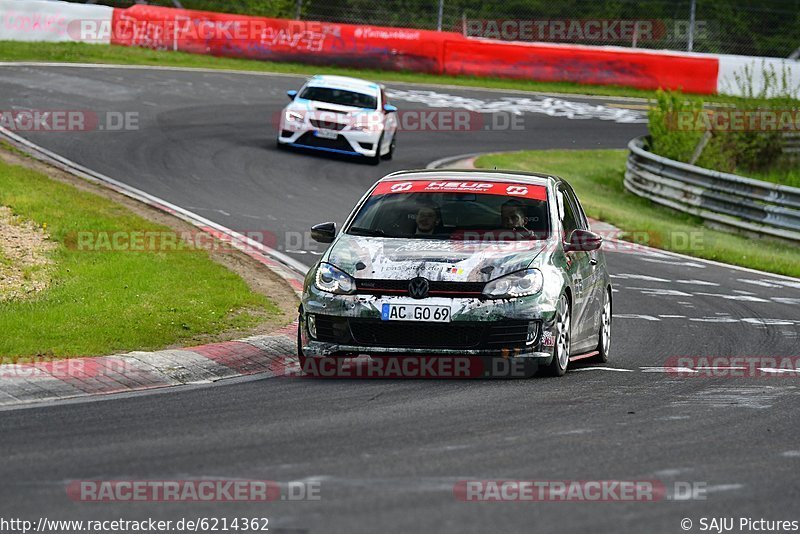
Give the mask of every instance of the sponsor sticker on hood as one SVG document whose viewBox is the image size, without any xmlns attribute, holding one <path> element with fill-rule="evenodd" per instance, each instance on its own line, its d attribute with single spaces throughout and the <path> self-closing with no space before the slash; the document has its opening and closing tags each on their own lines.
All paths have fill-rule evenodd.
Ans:
<svg viewBox="0 0 800 534">
<path fill-rule="evenodd" d="M 409 239 L 377 239 L 343 234 L 329 252 L 326 261 L 335 265 L 349 274 L 360 279 L 409 279 L 420 275 L 432 281 L 486 281 L 508 273 L 527 268 L 546 246 L 544 241 L 511 242 L 505 243 L 499 242 L 491 243 L 452 241 L 436 241 Z M 356 261 L 364 264 L 364 269 L 355 269 Z"/>
</svg>

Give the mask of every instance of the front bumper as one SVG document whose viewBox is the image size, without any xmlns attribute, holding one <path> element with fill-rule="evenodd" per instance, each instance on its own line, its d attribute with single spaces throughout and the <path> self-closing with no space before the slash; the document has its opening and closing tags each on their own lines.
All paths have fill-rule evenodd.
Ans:
<svg viewBox="0 0 800 534">
<path fill-rule="evenodd" d="M 379 149 L 378 143 L 382 132 L 344 130 L 336 131 L 337 137 L 333 139 L 322 138 L 315 134 L 318 130 L 308 125 L 301 125 L 287 124 L 284 119 L 280 126 L 278 138 L 279 143 L 294 147 L 349 155 L 372 157 L 376 156 Z"/>
<path fill-rule="evenodd" d="M 307 357 L 353 357 L 361 355 L 422 357 L 427 356 L 469 356 L 536 361 L 539 365 L 548 365 L 552 359 L 555 336 L 555 303 L 541 302 L 538 296 L 501 300 L 469 298 L 429 298 L 419 301 L 403 297 L 381 297 L 361 295 L 333 295 L 315 290 L 312 285 L 305 293 L 301 310 L 300 325 L 302 352 Z M 452 320 L 448 323 L 428 323 L 381 321 L 381 308 L 384 303 L 405 303 L 450 306 Z M 315 315 L 316 338 L 310 337 L 307 322 L 308 315 Z M 536 330 L 532 341 L 528 336 L 531 328 Z"/>
</svg>

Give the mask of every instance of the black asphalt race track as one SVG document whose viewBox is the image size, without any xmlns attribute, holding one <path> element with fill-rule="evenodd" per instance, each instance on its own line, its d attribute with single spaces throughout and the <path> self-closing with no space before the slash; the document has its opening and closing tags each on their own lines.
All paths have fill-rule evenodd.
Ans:
<svg viewBox="0 0 800 534">
<path fill-rule="evenodd" d="M 691 519 L 695 531 L 702 529 L 702 518 L 739 518 L 798 521 L 800 459 L 798 377 L 767 370 L 759 377 L 680 375 L 663 368 L 677 356 L 798 356 L 800 282 L 658 253 L 626 253 L 607 251 L 615 289 L 612 359 L 606 367 L 578 366 L 561 379 L 497 381 L 252 379 L 88 402 L 39 406 L 0 412 L 0 518 L 96 519 L 269 517 L 270 532 L 349 533 L 404 532 L 682 532 L 682 519 Z M 304 237 L 309 225 L 326 220 L 340 221 L 371 182 L 392 170 L 421 167 L 438 158 L 472 152 L 534 148 L 624 148 L 628 140 L 645 132 L 645 125 L 524 112 L 524 129 L 407 132 L 399 138 L 396 158 L 377 167 L 341 159 L 280 151 L 274 147 L 274 118 L 287 101 L 285 90 L 301 85 L 296 77 L 106 68 L 0 66 L 0 108 L 139 112 L 138 130 L 117 132 L 27 133 L 25 137 L 72 160 L 235 229 L 273 233 L 278 247 L 309 265 L 319 250 Z M 319 487 L 320 500 L 270 503 L 81 503 L 69 499 L 65 487 L 74 480 L 178 480 L 203 478 L 303 481 Z M 461 502 L 452 491 L 459 481 L 492 479 L 555 481 L 590 480 L 654 481 L 667 489 L 668 497 L 655 502 Z M 429 90 L 470 99 L 496 101 L 521 95 L 477 90 L 415 87 L 389 83 L 389 90 Z M 578 105 L 620 104 L 611 100 L 562 97 Z M 396 99 L 400 109 L 437 109 Z M 697 488 L 693 500 L 675 489 L 677 484 Z"/>
</svg>

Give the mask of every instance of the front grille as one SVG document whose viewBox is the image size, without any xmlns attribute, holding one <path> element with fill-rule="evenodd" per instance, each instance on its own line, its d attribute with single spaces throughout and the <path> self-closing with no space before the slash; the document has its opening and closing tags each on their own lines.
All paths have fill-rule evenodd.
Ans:
<svg viewBox="0 0 800 534">
<path fill-rule="evenodd" d="M 526 339 L 530 322 L 525 320 L 504 320 L 492 322 L 467 322 L 433 323 L 406 321 L 396 322 L 315 314 L 316 324 L 317 340 L 322 342 L 360 345 L 370 347 L 446 349 L 476 349 L 495 350 L 521 348 L 526 346 Z M 532 341 L 537 342 L 540 329 L 536 328 L 537 338 Z"/>
<path fill-rule="evenodd" d="M 350 320 L 350 327 L 355 342 L 360 345 L 413 348 L 475 348 L 480 344 L 483 333 L 480 329 L 468 324 L 444 323 L 392 322 L 387 321 L 373 322 Z"/>
<path fill-rule="evenodd" d="M 356 344 L 376 347 L 446 349 L 495 349 L 524 347 L 528 328 L 529 321 L 504 321 L 495 323 L 481 322 L 463 322 L 441 323 L 379 321 L 363 319 L 349 319 L 349 325 L 351 334 Z"/>
<path fill-rule="evenodd" d="M 335 139 L 326 139 L 315 136 L 312 132 L 307 132 L 300 137 L 295 143 L 312 147 L 328 148 L 345 151 L 354 152 L 352 147 L 346 139 L 340 135 Z"/>
<path fill-rule="evenodd" d="M 437 296 L 455 298 L 473 298 L 480 297 L 486 283 L 480 282 L 463 282 L 441 281 L 431 281 L 429 284 L 429 296 Z M 357 279 L 356 284 L 357 292 L 361 294 L 380 295 L 408 295 L 409 280 L 383 280 Z"/>
<path fill-rule="evenodd" d="M 311 119 L 310 122 L 314 127 L 324 129 L 340 131 L 344 129 L 346 125 L 344 124 L 332 121 L 327 121 L 315 119 Z"/>
</svg>

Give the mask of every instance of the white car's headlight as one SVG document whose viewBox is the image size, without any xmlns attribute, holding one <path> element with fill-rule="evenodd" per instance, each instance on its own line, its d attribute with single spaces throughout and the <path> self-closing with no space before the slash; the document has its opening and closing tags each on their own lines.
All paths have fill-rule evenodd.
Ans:
<svg viewBox="0 0 800 534">
<path fill-rule="evenodd" d="M 304 115 L 298 111 L 287 110 L 285 113 L 285 120 L 290 123 L 302 123 L 304 120 Z"/>
<path fill-rule="evenodd" d="M 351 131 L 368 132 L 380 132 L 384 127 L 380 124 L 370 125 L 372 124 L 356 124 L 351 127 Z"/>
<path fill-rule="evenodd" d="M 350 129 L 353 131 L 366 132 L 380 132 L 384 127 L 382 119 L 379 115 L 363 115 L 355 119 L 354 119 Z"/>
<path fill-rule="evenodd" d="M 542 273 L 537 269 L 528 269 L 509 274 L 498 278 L 487 283 L 483 291 L 484 296 L 494 299 L 519 297 L 523 296 L 534 295 L 542 290 L 544 281 Z"/>
<path fill-rule="evenodd" d="M 315 284 L 317 288 L 323 291 L 336 294 L 351 294 L 355 292 L 356 287 L 354 278 L 332 265 L 327 263 L 321 263 L 317 270 L 315 277 Z"/>
</svg>

